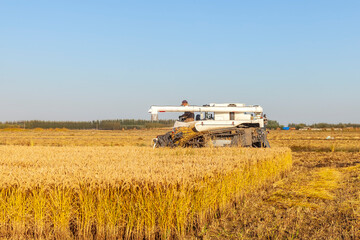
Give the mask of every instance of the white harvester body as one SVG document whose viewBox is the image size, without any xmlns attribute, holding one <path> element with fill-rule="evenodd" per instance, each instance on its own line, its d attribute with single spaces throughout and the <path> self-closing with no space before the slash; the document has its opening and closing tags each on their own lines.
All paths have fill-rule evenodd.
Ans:
<svg viewBox="0 0 360 240">
<path fill-rule="evenodd" d="M 265 126 L 262 106 L 255 105 L 247 106 L 241 103 L 230 103 L 218 104 L 213 103 L 203 106 L 151 106 L 148 113 L 151 113 L 151 119 L 155 121 L 158 120 L 158 113 L 167 112 L 193 112 L 195 116 L 194 121 L 186 122 L 180 121 L 176 121 L 173 128 L 182 127 L 187 127 L 194 126 L 198 132 L 239 126 L 240 125 L 247 125 L 256 126 L 262 128 Z"/>
</svg>

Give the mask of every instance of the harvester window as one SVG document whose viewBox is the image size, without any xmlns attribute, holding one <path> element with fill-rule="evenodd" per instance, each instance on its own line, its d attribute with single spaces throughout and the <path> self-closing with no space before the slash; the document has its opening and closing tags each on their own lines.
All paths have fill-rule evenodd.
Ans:
<svg viewBox="0 0 360 240">
<path fill-rule="evenodd" d="M 211 114 L 207 112 L 205 114 L 205 119 L 210 119 L 208 120 L 214 119 L 212 114 Z"/>
<path fill-rule="evenodd" d="M 229 115 L 230 119 L 231 120 L 235 120 L 235 112 L 229 112 L 230 117 Z"/>
</svg>

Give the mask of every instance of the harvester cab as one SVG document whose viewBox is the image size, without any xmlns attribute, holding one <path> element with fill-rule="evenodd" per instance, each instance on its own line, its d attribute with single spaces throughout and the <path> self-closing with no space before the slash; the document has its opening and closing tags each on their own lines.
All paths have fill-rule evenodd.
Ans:
<svg viewBox="0 0 360 240">
<path fill-rule="evenodd" d="M 152 106 L 149 110 L 152 121 L 158 121 L 158 113 L 169 112 L 192 112 L 195 116 L 195 120 L 186 122 L 181 119 L 174 124 L 173 130 L 163 135 L 158 136 L 153 141 L 155 147 L 175 147 L 179 146 L 186 147 L 225 146 L 261 147 L 270 147 L 267 137 L 267 133 L 265 128 L 266 120 L 263 114 L 263 109 L 258 105 L 247 105 L 240 103 L 232 103 L 218 104 L 212 103 L 201 106 Z"/>
</svg>

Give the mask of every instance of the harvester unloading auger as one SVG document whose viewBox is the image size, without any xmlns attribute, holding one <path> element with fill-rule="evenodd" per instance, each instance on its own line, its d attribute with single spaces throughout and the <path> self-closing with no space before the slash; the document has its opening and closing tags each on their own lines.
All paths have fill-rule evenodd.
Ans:
<svg viewBox="0 0 360 240">
<path fill-rule="evenodd" d="M 158 112 L 190 112 L 195 113 L 195 119 L 186 122 L 181 119 L 174 124 L 173 130 L 168 132 L 164 135 L 160 135 L 153 139 L 154 147 L 194 147 L 217 146 L 234 146 L 266 148 L 270 146 L 267 137 L 267 132 L 265 127 L 267 119 L 263 114 L 263 108 L 257 105 L 247 106 L 244 104 L 237 103 L 227 104 L 210 104 L 202 106 L 152 106 L 149 110 L 152 121 L 158 121 Z"/>
</svg>

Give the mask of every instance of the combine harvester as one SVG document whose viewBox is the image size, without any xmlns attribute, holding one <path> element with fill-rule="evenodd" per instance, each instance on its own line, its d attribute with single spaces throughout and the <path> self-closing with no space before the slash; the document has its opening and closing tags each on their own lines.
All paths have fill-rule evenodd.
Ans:
<svg viewBox="0 0 360 240">
<path fill-rule="evenodd" d="M 149 112 L 153 121 L 158 121 L 158 113 L 167 112 L 189 112 L 194 113 L 195 119 L 187 120 L 180 118 L 174 125 L 173 130 L 163 135 L 160 135 L 153 139 L 154 147 L 194 147 L 217 146 L 231 146 L 254 147 L 260 148 L 263 147 L 270 147 L 267 137 L 267 132 L 265 127 L 267 120 L 265 115 L 263 115 L 263 108 L 257 105 L 249 106 L 240 103 L 212 104 L 200 106 L 151 106 Z"/>
</svg>

